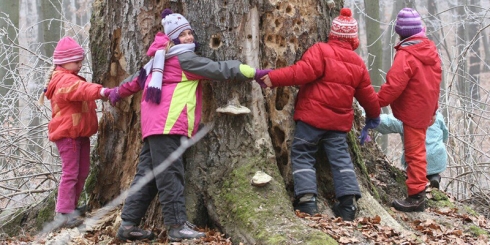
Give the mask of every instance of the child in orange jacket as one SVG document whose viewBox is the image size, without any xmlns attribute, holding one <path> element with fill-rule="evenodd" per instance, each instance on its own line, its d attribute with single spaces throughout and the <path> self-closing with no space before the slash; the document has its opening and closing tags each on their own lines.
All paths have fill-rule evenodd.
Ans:
<svg viewBox="0 0 490 245">
<path fill-rule="evenodd" d="M 101 85 L 87 82 L 84 78 L 78 75 L 84 58 L 84 50 L 72 37 L 64 37 L 58 42 L 53 55 L 53 69 L 49 71 L 46 81 L 44 92 L 41 96 L 40 103 L 44 104 L 44 96 L 51 101 L 52 118 L 48 125 L 49 140 L 56 144 L 62 161 L 62 174 L 58 189 L 58 196 L 56 206 L 56 220 L 60 226 L 76 226 L 80 223 L 75 217 L 79 215 L 75 210 L 89 172 L 90 162 L 90 142 L 89 137 L 95 134 L 98 129 L 98 121 L 96 113 L 96 105 L 94 100 L 104 98 L 104 89 Z"/>
</svg>

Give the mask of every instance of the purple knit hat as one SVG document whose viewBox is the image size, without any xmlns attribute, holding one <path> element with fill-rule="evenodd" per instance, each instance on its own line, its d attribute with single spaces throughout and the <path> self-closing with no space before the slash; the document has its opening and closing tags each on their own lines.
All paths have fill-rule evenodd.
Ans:
<svg viewBox="0 0 490 245">
<path fill-rule="evenodd" d="M 396 23 L 395 30 L 398 35 L 403 38 L 406 38 L 421 32 L 423 28 L 421 18 L 419 14 L 416 10 L 409 8 L 404 8 L 398 13 Z"/>
</svg>

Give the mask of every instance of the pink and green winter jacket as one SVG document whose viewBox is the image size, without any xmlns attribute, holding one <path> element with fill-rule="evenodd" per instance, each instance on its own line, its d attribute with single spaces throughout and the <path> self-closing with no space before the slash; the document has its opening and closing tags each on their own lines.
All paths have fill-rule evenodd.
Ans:
<svg viewBox="0 0 490 245">
<path fill-rule="evenodd" d="M 125 87 L 129 92 L 121 95 L 121 97 L 126 97 L 139 91 L 143 90 L 141 105 L 141 117 L 142 135 L 143 139 L 152 135 L 170 134 L 175 135 L 183 135 L 189 137 L 193 136 L 197 131 L 201 116 L 202 102 L 202 90 L 200 81 L 205 80 L 216 80 L 223 81 L 227 80 L 246 81 L 253 79 L 256 69 L 235 60 L 221 61 L 216 61 L 203 57 L 198 56 L 194 51 L 195 44 L 181 44 L 173 46 L 167 53 L 166 52 L 161 91 L 161 99 L 159 104 L 145 101 L 148 85 L 153 74 L 149 73 L 142 89 L 138 81 L 139 74 L 133 75 L 133 79 L 126 83 L 119 85 Z M 166 48 L 169 38 L 164 34 L 160 32 L 156 34 L 155 38 L 146 55 L 154 56 L 157 50 Z"/>
</svg>

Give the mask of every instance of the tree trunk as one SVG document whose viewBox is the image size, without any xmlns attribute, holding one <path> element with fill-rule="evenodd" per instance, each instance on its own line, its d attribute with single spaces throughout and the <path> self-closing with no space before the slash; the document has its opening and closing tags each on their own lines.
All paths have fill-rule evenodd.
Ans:
<svg viewBox="0 0 490 245">
<path fill-rule="evenodd" d="M 440 18 L 437 16 L 438 8 L 437 1 L 433 0 L 429 0 L 427 3 L 427 8 L 429 15 L 428 19 L 425 23 L 427 28 L 426 32 L 429 39 L 433 41 L 436 45 L 439 43 L 443 43 L 443 45 L 438 45 L 438 47 L 448 47 L 445 39 L 441 38 L 445 35 Z M 446 79 L 446 73 L 442 73 L 442 79 L 440 89 L 441 87 L 440 97 L 440 101 L 444 103 L 444 104 L 448 104 L 448 93 Z M 444 117 L 444 118 L 448 118 L 448 109 L 442 109 L 441 111 Z M 450 56 L 450 53 L 445 49 L 444 55 Z M 452 60 L 450 57 L 448 60 Z M 442 54 L 443 50 L 440 51 Z"/>
<path fill-rule="evenodd" d="M 371 17 L 366 19 L 366 30 L 370 30 L 367 33 L 368 58 L 367 65 L 369 72 L 373 85 L 377 92 L 382 84 L 383 78 L 380 72 L 382 68 L 382 56 L 383 58 L 382 43 L 380 37 L 381 36 L 380 25 L 379 21 L 380 17 L 379 13 L 380 7 L 379 0 L 374 1 L 370 0 L 365 0 L 364 2 L 366 14 Z"/>
<path fill-rule="evenodd" d="M 214 127 L 203 139 L 187 151 L 184 157 L 186 165 L 186 202 L 189 219 L 200 226 L 217 228 L 232 238 L 234 242 L 243 242 L 247 244 L 325 244 L 332 240 L 325 233 L 306 227 L 294 215 L 292 208 L 292 182 L 289 151 L 294 125 L 292 117 L 297 87 L 287 87 L 262 90 L 256 82 L 239 83 L 234 81 L 204 83 L 202 125 Z M 94 81 L 109 87 L 115 87 L 125 78 L 137 70 L 146 60 L 145 53 L 156 32 L 161 29 L 159 13 L 167 6 L 187 17 L 196 33 L 202 55 L 215 60 L 237 59 L 258 68 L 278 68 L 293 64 L 314 42 L 326 40 L 330 24 L 329 10 L 323 0 L 297 0 L 284 2 L 244 0 L 230 1 L 189 1 L 184 4 L 165 1 L 132 1 L 122 4 L 108 4 L 112 1 L 97 0 L 93 4 L 91 35 Z M 140 118 L 140 105 L 141 93 L 120 102 L 114 109 L 105 103 L 104 114 L 100 122 L 96 164 L 92 164 L 95 177 L 89 181 L 90 204 L 94 209 L 105 205 L 127 188 L 133 179 L 141 145 Z M 370 197 L 370 192 L 379 200 L 388 201 L 388 197 L 400 196 L 402 183 L 390 190 L 377 189 L 370 181 L 369 174 L 385 175 L 382 182 L 395 182 L 393 176 L 399 174 L 383 160 L 374 143 L 359 149 L 357 138 L 361 116 L 357 110 L 354 128 L 349 135 L 349 143 L 360 181 L 366 191 L 363 196 Z M 325 157 L 320 154 L 317 166 L 321 209 L 328 210 L 333 192 L 330 170 Z M 217 113 L 216 108 L 226 105 L 230 100 L 236 100 L 251 109 L 251 114 L 235 116 Z M 147 213 L 145 224 L 162 226 L 163 220 L 158 203 L 154 200 Z M 264 171 L 273 177 L 273 182 L 261 188 L 250 186 L 250 180 L 257 170 Z M 334 12 L 333 17 L 338 16 L 338 7 Z M 368 215 L 371 208 L 363 208 Z M 388 217 L 382 222 L 391 222 Z"/>
<path fill-rule="evenodd" d="M 469 92 L 471 99 L 472 104 L 478 108 L 482 106 L 480 102 L 480 90 L 481 86 L 480 82 L 481 64 L 481 56 L 482 52 L 480 47 L 481 33 L 479 33 L 479 29 L 483 27 L 483 26 L 476 17 L 480 12 L 480 8 L 475 6 L 479 5 L 479 0 L 470 0 L 468 8 L 470 20 L 467 25 L 468 37 L 468 44 L 470 48 L 468 52 L 469 60 L 468 58 L 469 65 L 468 72 L 469 72 L 467 81 L 470 85 Z"/>
</svg>

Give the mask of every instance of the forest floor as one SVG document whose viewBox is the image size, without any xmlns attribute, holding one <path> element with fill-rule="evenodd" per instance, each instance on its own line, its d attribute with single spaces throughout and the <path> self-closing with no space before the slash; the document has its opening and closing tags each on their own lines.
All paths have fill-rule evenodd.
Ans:
<svg viewBox="0 0 490 245">
<path fill-rule="evenodd" d="M 312 217 L 303 213 L 296 213 L 297 217 L 307 226 L 320 230 L 330 235 L 340 244 L 471 244 L 490 244 L 490 223 L 487 217 L 473 210 L 483 211 L 488 216 L 488 208 L 482 207 L 471 208 L 471 204 L 463 204 L 454 200 L 444 192 L 428 189 L 427 195 L 428 201 L 428 207 L 425 212 L 405 213 L 389 208 L 388 213 L 400 223 L 405 230 L 401 231 L 391 227 L 383 226 L 380 217 L 358 217 L 354 222 L 345 222 L 338 218 L 334 218 L 329 210 Z M 144 244 L 188 244 L 229 245 L 233 244 L 230 238 L 215 230 L 203 229 L 206 233 L 206 237 L 200 240 L 188 241 L 184 243 L 171 243 L 166 240 L 166 234 L 164 230 L 153 229 L 158 236 L 157 240 L 135 243 L 127 242 L 118 240 L 115 236 L 119 223 L 120 209 L 107 210 L 105 216 L 95 222 L 90 223 L 92 212 L 86 215 L 84 224 L 78 228 L 66 229 L 65 228 L 36 236 L 26 235 L 10 238 L 0 237 L 0 244 Z"/>
</svg>

